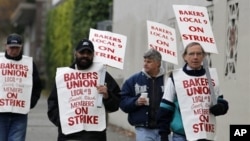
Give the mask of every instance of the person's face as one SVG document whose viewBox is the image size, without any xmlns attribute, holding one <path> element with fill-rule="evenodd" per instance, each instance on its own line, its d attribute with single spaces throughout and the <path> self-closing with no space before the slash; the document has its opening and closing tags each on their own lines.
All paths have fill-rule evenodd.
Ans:
<svg viewBox="0 0 250 141">
<path fill-rule="evenodd" d="M 18 57 L 16 56 L 20 55 L 21 51 L 22 51 L 22 47 L 17 46 L 13 46 L 11 47 L 7 45 L 5 45 L 5 47 L 7 54 L 11 57 Z"/>
<path fill-rule="evenodd" d="M 184 61 L 185 60 L 189 67 L 195 70 L 196 69 L 200 69 L 200 68 L 202 64 L 203 59 L 205 56 L 204 51 L 203 53 L 202 49 L 200 45 L 195 45 L 187 48 L 187 52 L 183 57 Z"/>
<path fill-rule="evenodd" d="M 159 62 L 161 61 L 157 61 L 153 59 L 145 58 L 144 61 L 144 68 L 145 72 L 147 72 L 150 76 L 154 76 L 158 74 L 161 63 Z"/>
<path fill-rule="evenodd" d="M 92 64 L 93 62 L 94 53 L 90 51 L 85 49 L 86 50 L 79 51 L 81 52 L 75 51 L 75 60 L 78 67 L 78 69 L 82 70 L 85 69 L 89 68 Z"/>
</svg>

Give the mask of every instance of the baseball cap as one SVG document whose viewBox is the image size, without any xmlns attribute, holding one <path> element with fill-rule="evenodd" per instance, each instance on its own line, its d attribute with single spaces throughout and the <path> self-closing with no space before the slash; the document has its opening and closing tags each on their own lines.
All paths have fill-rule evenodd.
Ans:
<svg viewBox="0 0 250 141">
<path fill-rule="evenodd" d="M 21 47 L 22 45 L 22 37 L 19 35 L 15 33 L 10 34 L 7 38 L 7 45 L 10 47 Z"/>
<path fill-rule="evenodd" d="M 79 52 L 86 49 L 87 50 L 91 51 L 93 53 L 94 52 L 94 48 L 93 44 L 90 40 L 86 39 L 82 39 L 78 44 L 76 48 L 74 49 Z"/>
</svg>

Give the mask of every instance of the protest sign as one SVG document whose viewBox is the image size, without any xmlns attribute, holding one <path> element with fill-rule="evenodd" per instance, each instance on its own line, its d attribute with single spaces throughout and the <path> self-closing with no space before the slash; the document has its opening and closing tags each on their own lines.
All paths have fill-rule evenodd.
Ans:
<svg viewBox="0 0 250 141">
<path fill-rule="evenodd" d="M 103 31 L 94 29 L 90 29 L 89 40 L 91 40 L 93 42 L 95 49 L 95 53 L 94 62 L 101 62 L 106 65 L 120 69 L 123 69 L 125 52 L 126 47 L 126 43 L 127 39 L 126 36 L 114 33 L 107 31 Z"/>
<path fill-rule="evenodd" d="M 208 85 L 208 80 L 205 76 L 195 77 L 189 76 L 184 73 L 180 68 L 179 70 L 177 70 L 173 71 L 173 75 L 178 101 L 180 107 L 181 115 L 185 131 L 185 133 L 187 140 L 196 140 L 201 139 L 214 140 L 216 131 L 216 121 L 215 116 L 210 113 L 209 109 L 211 105 L 212 98 L 210 94 L 210 89 Z M 210 68 L 211 76 L 213 76 L 211 80 L 216 90 L 218 90 L 219 86 L 219 83 L 216 69 L 214 68 Z"/>
<path fill-rule="evenodd" d="M 120 69 L 123 69 L 125 53 L 127 37 L 123 35 L 118 34 L 107 31 L 104 31 L 93 29 L 91 27 L 89 35 L 89 40 L 91 40 L 93 42 L 95 50 L 95 53 L 94 62 L 101 62 L 106 65 Z M 97 99 L 98 103 L 100 103 L 96 106 L 101 107 L 102 105 L 102 101 L 103 95 L 99 95 Z M 105 75 L 106 71 L 105 69 L 102 73 L 101 83 L 99 84 L 104 85 Z"/>
<path fill-rule="evenodd" d="M 69 134 L 77 132 L 84 130 L 89 131 L 103 131 L 106 127 L 106 120 L 105 111 L 104 107 L 100 108 L 96 108 L 97 102 L 96 100 L 98 95 L 96 87 L 100 82 L 101 73 L 103 70 L 103 63 L 96 63 L 87 70 L 77 70 L 67 67 L 57 68 L 56 77 L 56 82 L 58 94 L 58 101 L 60 113 L 60 120 L 62 128 L 62 132 L 65 134 Z"/>
<path fill-rule="evenodd" d="M 173 5 L 173 7 L 176 18 L 180 32 L 184 48 L 187 44 L 191 42 L 199 42 L 207 53 L 218 53 L 216 46 L 216 44 L 212 30 L 207 11 L 206 7 L 197 6 L 185 5 Z"/>
<path fill-rule="evenodd" d="M 149 21 L 147 21 L 148 40 L 148 46 L 149 48 L 153 48 L 160 52 L 162 56 L 162 60 L 165 61 L 175 64 L 178 64 L 177 50 L 176 43 L 176 34 L 174 29 L 163 24 L 155 22 Z"/>
<path fill-rule="evenodd" d="M 30 110 L 30 103 L 32 88 L 32 75 L 33 71 L 32 62 L 32 58 L 27 56 L 23 56 L 21 61 L 15 61 L 8 59 L 4 57 L 4 53 L 0 53 L 0 71 L 1 69 L 0 78 L 0 83 L 1 87 L 0 92 L 0 112 L 9 112 L 14 113 L 27 114 Z"/>
</svg>

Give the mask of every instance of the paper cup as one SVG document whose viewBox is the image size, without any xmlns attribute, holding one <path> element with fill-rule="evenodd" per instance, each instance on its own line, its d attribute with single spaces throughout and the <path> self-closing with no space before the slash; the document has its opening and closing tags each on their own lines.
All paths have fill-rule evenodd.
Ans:
<svg viewBox="0 0 250 141">
<path fill-rule="evenodd" d="M 141 97 L 146 98 L 148 97 L 148 93 L 141 93 Z"/>
</svg>

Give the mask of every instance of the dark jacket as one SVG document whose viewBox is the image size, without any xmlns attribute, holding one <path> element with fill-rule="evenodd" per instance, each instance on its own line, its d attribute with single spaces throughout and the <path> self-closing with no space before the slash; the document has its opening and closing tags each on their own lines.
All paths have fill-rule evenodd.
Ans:
<svg viewBox="0 0 250 141">
<path fill-rule="evenodd" d="M 68 139 L 83 140 L 87 140 L 96 141 L 94 140 L 106 141 L 106 128 L 105 130 L 100 132 L 86 131 L 82 131 L 75 133 L 67 135 L 64 135 L 62 132 L 60 123 L 59 110 L 58 101 L 56 84 L 55 84 L 48 98 L 48 110 L 47 114 L 49 119 L 52 123 L 58 127 L 58 133 L 59 133 L 58 137 L 58 141 L 64 141 Z M 120 95 L 119 96 L 120 89 L 119 85 L 116 82 L 111 75 L 107 72 L 106 73 L 105 82 L 106 82 L 108 90 L 109 98 L 107 99 L 103 99 L 103 101 L 105 108 L 106 112 L 114 112 L 118 110 L 119 109 Z M 73 64 L 69 67 L 75 69 L 75 64 Z"/>
<path fill-rule="evenodd" d="M 42 83 L 39 76 L 39 73 L 36 66 L 34 62 L 33 63 L 33 79 L 32 77 L 33 81 L 32 93 L 31 98 L 31 105 L 30 107 L 31 109 L 35 107 L 40 97 L 42 89 L 43 88 Z"/>
<path fill-rule="evenodd" d="M 121 99 L 120 108 L 126 113 L 128 113 L 128 120 L 131 125 L 134 126 L 150 128 L 155 128 L 157 127 L 156 122 L 157 122 L 156 117 L 160 102 L 163 95 L 164 87 L 164 73 L 162 69 L 161 72 L 157 77 L 153 78 L 148 75 L 143 71 L 140 72 L 133 75 L 128 79 L 125 81 L 122 87 L 121 94 Z M 143 92 L 147 92 L 148 93 L 149 101 L 149 106 L 137 106 L 136 104 L 136 100 L 141 96 L 139 95 Z"/>
</svg>

